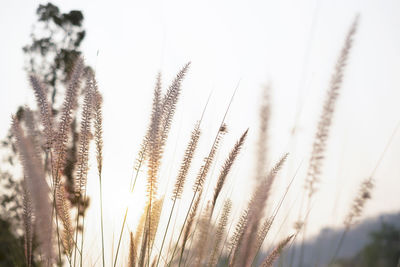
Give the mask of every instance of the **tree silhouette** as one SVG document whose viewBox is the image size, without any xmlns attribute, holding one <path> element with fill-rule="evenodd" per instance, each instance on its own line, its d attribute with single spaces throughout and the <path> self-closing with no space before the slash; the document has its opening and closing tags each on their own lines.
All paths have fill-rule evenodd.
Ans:
<svg viewBox="0 0 400 267">
<path fill-rule="evenodd" d="M 333 266 L 348 267 L 352 266 L 357 267 L 394 267 L 398 266 L 400 258 L 400 230 L 393 225 L 382 222 L 381 228 L 380 230 L 371 232 L 370 235 L 371 242 L 366 245 L 356 256 L 350 259 L 342 259 L 337 261 Z"/>
<path fill-rule="evenodd" d="M 41 78 L 41 82 L 46 86 L 51 102 L 52 113 L 56 116 L 59 112 L 61 106 L 57 103 L 58 93 L 64 91 L 75 61 L 81 54 L 80 46 L 86 35 L 83 25 L 84 17 L 82 12 L 78 10 L 72 10 L 63 14 L 56 5 L 49 3 L 43 5 L 39 5 L 36 11 L 37 21 L 33 24 L 30 37 L 32 41 L 22 48 L 26 59 L 24 69 L 27 73 L 34 73 Z M 0 221 L 3 226 L 0 232 L 0 238 L 5 246 L 0 246 L 0 263 L 7 263 L 15 257 L 7 252 L 7 242 L 10 241 L 15 249 L 23 252 L 23 243 L 20 238 L 22 227 L 22 190 L 22 174 L 18 167 L 16 149 L 12 143 L 13 136 L 10 130 L 5 138 L 1 143 L 1 147 L 4 157 L 0 172 L 0 189 L 2 193 L 0 197 Z M 73 191 L 74 176 L 78 139 L 77 123 L 74 121 L 71 126 L 72 136 L 67 149 L 67 160 L 63 175 L 65 176 L 67 194 L 72 206 L 78 206 L 78 201 Z M 16 113 L 17 120 L 24 120 L 25 107 L 19 106 Z M 89 204 L 88 197 L 84 204 L 82 199 L 79 217 L 83 215 Z M 38 125 L 39 113 L 33 111 L 34 119 Z M 46 162 L 48 158 L 44 146 L 42 151 Z M 17 266 L 22 264 L 11 264 Z"/>
</svg>

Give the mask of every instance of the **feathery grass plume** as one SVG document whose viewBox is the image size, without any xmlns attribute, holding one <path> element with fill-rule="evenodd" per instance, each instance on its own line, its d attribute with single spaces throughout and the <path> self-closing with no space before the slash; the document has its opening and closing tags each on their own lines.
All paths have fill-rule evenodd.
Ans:
<svg viewBox="0 0 400 267">
<path fill-rule="evenodd" d="M 26 127 L 27 134 L 27 138 L 29 138 L 32 144 L 35 153 L 37 158 L 41 161 L 42 161 L 42 151 L 41 147 L 40 136 L 38 128 L 35 122 L 35 120 L 33 112 L 29 107 L 24 107 L 23 112 L 23 121 Z"/>
<path fill-rule="evenodd" d="M 85 191 L 86 187 L 86 183 L 88 170 L 89 150 L 90 140 L 92 135 L 91 132 L 91 123 L 93 111 L 94 86 L 93 75 L 94 75 L 90 70 L 87 74 L 84 102 L 82 112 L 81 125 L 79 137 L 79 143 L 77 159 L 77 165 L 75 187 L 75 195 L 79 196 Z"/>
<path fill-rule="evenodd" d="M 216 138 L 210 151 L 208 157 L 204 158 L 204 163 L 201 167 L 197 176 L 195 182 L 193 186 L 193 189 L 195 193 L 202 189 L 202 187 L 209 171 L 211 167 L 212 163 L 214 159 L 220 143 L 223 137 L 227 131 L 227 127 L 224 123 L 219 129 Z"/>
<path fill-rule="evenodd" d="M 215 156 L 220 140 L 227 130 L 226 124 L 224 122 L 231 103 L 233 99 L 234 93 L 233 95 L 224 116 L 219 129 L 215 138 L 210 152 L 209 153 L 208 157 L 204 158 L 205 162 L 200 169 L 200 171 L 196 179 L 195 183 L 193 187 L 194 193 L 187 212 L 182 226 L 180 231 L 176 245 L 172 253 L 172 258 L 168 266 L 172 263 L 180 238 L 186 226 L 186 223 L 191 209 L 198 193 L 202 191 L 202 187 L 205 179 L 211 166 L 212 161 Z M 180 260 L 181 263 L 184 248 L 182 248 Z"/>
<path fill-rule="evenodd" d="M 100 209 L 101 217 L 101 226 L 102 248 L 102 255 L 103 267 L 105 266 L 104 237 L 103 209 L 103 204 L 102 181 L 102 175 L 103 153 L 103 128 L 102 124 L 103 120 L 102 111 L 102 107 L 103 99 L 101 93 L 99 92 L 97 82 L 95 77 L 93 74 L 94 103 L 93 105 L 94 127 L 94 135 L 96 147 L 96 152 L 97 166 L 99 178 Z"/>
<path fill-rule="evenodd" d="M 147 144 L 148 148 L 147 152 L 148 156 L 148 172 L 147 191 L 149 198 L 148 202 L 151 203 L 152 201 L 152 197 L 156 194 L 157 188 L 157 175 L 160 163 L 161 156 L 160 137 L 159 133 L 160 129 L 160 123 L 162 114 L 161 105 L 161 80 L 160 75 L 157 78 L 157 80 L 154 92 L 152 112 L 151 118 L 151 122 L 148 130 L 147 139 Z"/>
<path fill-rule="evenodd" d="M 214 244 L 212 251 L 212 253 L 209 261 L 208 266 L 217 266 L 218 260 L 217 255 L 218 257 L 221 246 L 222 241 L 229 218 L 230 213 L 232 208 L 232 201 L 229 199 L 227 199 L 224 204 L 223 211 L 218 223 L 217 231 L 215 235 L 215 239 Z"/>
<path fill-rule="evenodd" d="M 162 255 L 162 251 L 166 236 L 168 231 L 171 218 L 176 204 L 176 200 L 180 198 L 182 194 L 186 178 L 191 165 L 192 160 L 196 149 L 201 132 L 200 129 L 200 121 L 196 123 L 196 124 L 191 134 L 190 140 L 185 151 L 184 156 L 176 181 L 172 195 L 172 199 L 173 203 L 170 213 L 168 221 L 164 234 L 159 252 L 159 258 L 157 259 L 156 266 L 157 266 Z"/>
<path fill-rule="evenodd" d="M 143 247 L 144 249 L 146 248 L 145 244 L 143 244 L 144 240 L 145 232 L 146 232 L 145 228 L 145 224 L 148 212 L 148 205 L 146 205 L 144 210 L 139 220 L 138 227 L 137 225 L 136 230 L 134 238 L 134 243 L 133 245 L 135 249 L 135 253 L 134 255 L 137 262 L 137 250 L 139 247 L 140 245 L 140 258 L 142 258 L 142 253 L 146 251 L 143 251 Z M 139 242 L 142 241 L 143 241 L 143 242 Z M 142 243 L 141 245 L 139 244 Z M 143 236 L 143 240 L 142 239 Z"/>
<path fill-rule="evenodd" d="M 155 200 L 153 205 L 152 208 L 151 215 L 152 213 L 151 219 L 150 217 L 151 221 L 150 227 L 151 225 L 149 237 L 150 246 L 152 246 L 154 242 L 158 227 L 161 213 L 164 200 L 164 197 L 162 197 L 162 198 Z"/>
<path fill-rule="evenodd" d="M 356 223 L 360 216 L 361 216 L 365 206 L 367 200 L 371 198 L 371 192 L 374 186 L 374 184 L 372 178 L 368 178 L 362 182 L 357 195 L 353 201 L 350 210 L 347 215 L 344 221 L 344 225 L 348 228 L 349 228 Z"/>
<path fill-rule="evenodd" d="M 162 148 L 164 146 L 169 132 L 173 117 L 176 109 L 176 105 L 181 91 L 181 85 L 184 78 L 189 68 L 191 63 L 189 61 L 178 73 L 175 78 L 171 85 L 168 89 L 162 100 L 161 105 L 161 109 L 162 115 L 161 122 L 160 126 L 161 126 L 160 138 L 161 146 Z"/>
<path fill-rule="evenodd" d="M 180 199 L 182 194 L 187 175 L 196 149 L 201 132 L 199 126 L 200 128 L 199 122 L 197 122 L 191 134 L 190 140 L 185 151 L 184 156 L 176 181 L 172 196 L 172 200 Z"/>
<path fill-rule="evenodd" d="M 61 237 L 62 243 L 66 253 L 70 258 L 72 251 L 74 244 L 73 235 L 73 231 L 71 222 L 70 217 L 70 207 L 67 196 L 66 197 L 66 192 L 61 182 L 56 185 L 56 211 L 58 215 L 61 220 L 63 227 L 63 231 Z"/>
<path fill-rule="evenodd" d="M 324 159 L 330 130 L 337 100 L 343 80 L 345 69 L 353 42 L 353 39 L 357 29 L 358 21 L 358 15 L 352 24 L 346 37 L 344 45 L 337 60 L 327 93 L 320 118 L 318 123 L 313 145 L 311 156 L 309 163 L 305 188 L 307 189 L 310 198 L 315 193 L 316 189 L 315 183 L 319 181 L 322 170 L 323 159 Z"/>
<path fill-rule="evenodd" d="M 149 142 L 151 131 L 152 124 L 155 119 L 156 111 L 160 113 L 160 104 L 162 84 L 161 81 L 161 73 L 158 73 L 156 79 L 156 84 L 154 89 L 152 107 L 152 111 L 150 119 L 150 123 L 147 129 L 147 131 L 142 141 L 138 155 L 138 156 L 135 161 L 134 168 L 137 172 L 139 171 L 141 167 L 144 162 L 148 158 Z M 160 116 L 160 114 L 159 113 L 156 115 Z"/>
<path fill-rule="evenodd" d="M 256 175 L 256 179 L 259 180 L 263 179 L 265 174 L 266 170 L 268 152 L 267 140 L 269 139 L 269 124 L 271 115 L 270 100 L 269 91 L 270 93 L 270 84 L 264 87 L 262 99 L 262 103 L 259 112 L 259 130 L 257 144 Z"/>
<path fill-rule="evenodd" d="M 82 111 L 80 131 L 78 138 L 79 143 L 78 146 L 75 176 L 74 193 L 78 201 L 75 232 L 75 242 L 78 242 L 78 231 L 80 216 L 82 217 L 82 224 L 80 260 L 83 261 L 83 248 L 85 215 L 81 208 L 81 200 L 85 206 L 86 201 L 86 187 L 88 168 L 90 138 L 92 138 L 91 127 L 91 123 L 93 111 L 94 97 L 93 73 L 90 69 L 84 73 L 86 77 L 86 84 L 83 92 L 85 94 Z M 74 259 L 74 265 L 76 258 L 76 252 L 77 246 L 75 246 Z"/>
<path fill-rule="evenodd" d="M 39 79 L 33 74 L 29 76 L 30 83 L 33 89 L 36 100 L 40 113 L 41 122 L 44 128 L 43 132 L 46 139 L 46 143 L 45 147 L 47 150 L 51 148 L 54 136 L 53 131 L 53 127 L 51 107 L 48 101 L 47 96 L 47 91 L 45 88 L 43 83 L 39 81 Z"/>
<path fill-rule="evenodd" d="M 148 240 L 149 233 L 148 232 L 148 228 L 144 228 L 143 231 L 143 238 L 141 246 L 140 255 L 139 259 L 138 266 L 144 266 L 144 263 L 146 259 L 146 255 Z"/>
<path fill-rule="evenodd" d="M 293 237 L 293 235 L 290 236 L 280 242 L 275 248 L 266 258 L 263 262 L 261 266 L 264 267 L 272 267 L 274 262 L 277 260 L 280 255 L 282 251 L 285 247 L 290 241 Z"/>
<path fill-rule="evenodd" d="M 267 218 L 262 225 L 258 230 L 256 241 L 256 248 L 257 254 L 260 249 L 271 227 L 273 222 L 273 218 Z"/>
<path fill-rule="evenodd" d="M 332 265 L 337 256 L 344 241 L 345 237 L 347 233 L 353 225 L 357 223 L 364 209 L 366 203 L 371 197 L 371 192 L 374 187 L 373 179 L 370 177 L 362 182 L 359 189 L 358 193 L 354 199 L 349 211 L 344 220 L 345 229 L 342 233 L 337 246 L 334 252 L 333 256 L 331 260 Z"/>
<path fill-rule="evenodd" d="M 130 241 L 129 254 L 128 267 L 135 267 L 136 265 L 136 246 L 133 233 L 131 231 L 130 234 Z"/>
<path fill-rule="evenodd" d="M 64 101 L 59 125 L 58 126 L 58 131 L 56 134 L 54 150 L 56 155 L 56 160 L 54 165 L 53 163 L 53 167 L 55 178 L 55 182 L 57 183 L 62 173 L 64 166 L 66 158 L 66 147 L 68 140 L 70 131 L 70 127 L 72 120 L 72 113 L 75 109 L 77 105 L 77 101 L 78 91 L 81 83 L 81 79 L 84 69 L 84 63 L 82 58 L 78 58 L 75 63 L 68 86 L 66 91 L 66 95 Z"/>
<path fill-rule="evenodd" d="M 239 153 L 245 141 L 248 132 L 248 128 L 236 143 L 225 161 L 221 171 L 215 188 L 214 195 L 212 200 L 212 204 L 211 215 L 213 211 L 216 203 L 216 201 L 221 191 L 224 184 L 225 180 L 229 173 L 233 165 L 235 160 Z"/>
<path fill-rule="evenodd" d="M 138 226 L 137 226 L 135 234 L 135 239 L 134 237 L 135 243 L 135 247 L 138 248 L 139 244 L 139 242 L 144 234 L 144 228 L 147 215 L 148 206 L 147 204 L 139 220 Z"/>
<path fill-rule="evenodd" d="M 211 220 L 210 222 L 211 208 L 210 203 L 208 200 L 207 205 L 198 221 L 199 230 L 197 238 L 197 240 L 194 251 L 194 255 L 195 259 L 194 266 L 201 266 L 203 263 L 205 257 L 204 256 L 205 251 L 208 249 L 209 242 L 207 241 L 209 235 Z"/>
<path fill-rule="evenodd" d="M 150 125 L 149 138 L 150 149 L 149 162 L 149 176 L 148 180 L 150 196 L 156 192 L 156 178 L 160 162 L 171 125 L 174 114 L 175 114 L 176 106 L 181 90 L 181 83 L 190 65 L 190 61 L 180 70 L 161 101 L 161 86 L 160 75 L 157 81 L 156 90 L 154 99 L 152 120 Z"/>
<path fill-rule="evenodd" d="M 164 198 L 159 199 L 154 201 L 151 212 L 149 211 L 150 207 L 150 203 L 147 203 L 143 213 L 140 218 L 138 226 L 137 225 L 134 241 L 136 241 L 134 245 L 136 249 L 139 245 L 139 241 L 141 240 L 141 253 L 144 253 L 145 255 L 140 254 L 140 258 L 143 258 L 143 261 L 147 256 L 149 257 L 151 255 L 147 255 L 146 250 L 142 250 L 148 247 L 152 247 L 156 234 L 163 204 Z M 149 216 L 150 212 L 152 215 L 151 217 Z M 151 222 L 147 221 L 151 220 Z"/>
<path fill-rule="evenodd" d="M 238 253 L 245 229 L 246 226 L 248 221 L 249 211 L 249 206 L 244 210 L 243 210 L 241 215 L 236 225 L 235 226 L 235 230 L 231 238 L 230 237 L 229 248 L 229 252 L 228 256 L 229 262 L 229 266 L 234 266 L 235 264 Z"/>
<path fill-rule="evenodd" d="M 182 242 L 180 257 L 180 261 L 182 260 L 185 249 L 185 246 L 189 238 L 189 236 L 191 232 L 193 224 L 195 221 L 196 216 L 199 205 L 203 190 L 201 189 L 198 194 L 192 207 L 190 211 L 188 219 L 184 229 L 184 232 Z"/>
<path fill-rule="evenodd" d="M 37 157 L 30 139 L 25 136 L 18 120 L 13 116 L 12 130 L 16 139 L 16 145 L 23 168 L 26 181 L 27 190 L 31 193 L 34 212 L 36 220 L 36 227 L 35 231 L 37 234 L 40 248 L 46 260 L 52 263 L 53 259 L 52 229 L 51 206 L 49 199 L 50 190 L 46 181 L 43 164 Z"/>
<path fill-rule="evenodd" d="M 158 176 L 158 172 L 160 167 L 160 163 L 162 156 L 162 149 L 160 139 L 160 124 L 162 116 L 161 101 L 161 80 L 159 74 L 156 84 L 154 92 L 153 105 L 151 120 L 148 133 L 148 141 L 147 145 L 149 146 L 148 152 L 147 191 L 148 197 L 147 202 L 149 207 L 147 210 L 146 224 L 146 229 L 145 234 L 147 235 L 151 235 L 152 211 L 153 200 L 157 194 Z M 142 239 L 142 247 L 143 245 L 147 247 L 148 259 L 149 261 L 150 257 L 151 237 L 147 236 L 146 239 Z M 149 244 L 143 244 L 144 240 Z M 145 258 L 145 254 L 143 257 Z"/>
<path fill-rule="evenodd" d="M 103 98 L 101 94 L 98 90 L 98 87 L 96 79 L 94 75 L 93 74 L 92 80 L 94 92 L 93 116 L 94 124 L 94 135 L 96 147 L 96 155 L 99 178 L 101 179 L 102 170 L 103 152 L 102 154 L 103 148 L 103 125 L 102 127 L 103 121 L 102 110 Z"/>
<path fill-rule="evenodd" d="M 271 188 L 277 174 L 282 167 L 287 158 L 288 154 L 286 153 L 276 164 L 269 173 L 267 178 L 261 181 L 260 181 L 253 194 L 252 198 L 249 203 L 249 212 L 247 224 L 244 231 L 243 238 L 240 245 L 240 249 L 238 251 L 239 255 L 237 259 L 239 260 L 238 266 L 250 266 L 253 260 L 256 253 L 256 249 L 255 245 L 254 240 L 256 240 L 257 233 L 260 225 L 260 221 L 264 215 L 264 209 L 267 203 L 270 193 Z"/>
<path fill-rule="evenodd" d="M 135 160 L 133 169 L 138 173 L 143 165 L 147 158 L 147 153 L 148 137 L 148 133 L 146 133 L 146 134 L 144 137 L 140 146 L 140 149 L 137 156 Z M 131 190 L 133 190 L 132 185 L 131 186 Z M 131 182 L 132 184 L 132 181 Z"/>
<path fill-rule="evenodd" d="M 32 257 L 33 257 L 32 253 L 34 226 L 34 220 L 32 202 L 30 193 L 24 184 L 23 190 L 24 188 L 23 203 L 23 214 L 22 214 L 24 226 L 24 249 L 26 264 L 28 267 L 32 266 Z"/>
</svg>

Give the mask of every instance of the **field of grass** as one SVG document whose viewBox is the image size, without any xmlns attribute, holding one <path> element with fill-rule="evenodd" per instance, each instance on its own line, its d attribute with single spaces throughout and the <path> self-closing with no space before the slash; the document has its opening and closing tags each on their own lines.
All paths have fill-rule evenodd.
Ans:
<svg viewBox="0 0 400 267">
<path fill-rule="evenodd" d="M 271 118 L 270 89 L 266 87 L 259 110 L 259 129 L 252 129 L 258 136 L 253 162 L 241 162 L 240 157 L 248 137 L 249 129 L 244 129 L 227 154 L 219 154 L 224 137 L 230 134 L 226 119 L 236 92 L 234 90 L 217 131 L 211 136 L 203 136 L 205 104 L 203 113 L 193 125 L 189 139 L 178 141 L 187 143 L 177 174 L 172 174 L 174 180 L 164 193 L 159 191 L 160 177 L 166 177 L 165 162 L 169 160 L 164 153 L 169 140 L 169 133 L 174 124 L 175 111 L 184 87 L 183 83 L 193 63 L 186 63 L 164 91 L 160 73 L 156 78 L 151 111 L 146 132 L 137 155 L 132 178 L 126 189 L 130 195 L 138 195 L 138 180 L 146 178 L 145 206 L 139 221 L 133 226 L 127 220 L 130 211 L 128 202 L 120 219 L 119 232 L 109 233 L 104 223 L 104 206 L 114 205 L 103 201 L 103 179 L 112 179 L 103 175 L 103 144 L 103 116 L 102 112 L 103 98 L 93 70 L 86 67 L 82 57 L 76 59 L 68 83 L 61 110 L 57 115 L 53 112 L 46 87 L 34 72 L 28 76 L 37 102 L 36 110 L 26 107 L 12 118 L 13 141 L 23 168 L 23 203 L 24 253 L 26 266 L 89 266 L 87 258 L 96 253 L 85 248 L 85 231 L 97 232 L 101 239 L 99 259 L 91 261 L 93 266 L 225 266 L 276 266 L 281 255 L 286 257 L 284 266 L 302 265 L 303 246 L 287 254 L 283 253 L 295 243 L 302 244 L 307 236 L 308 217 L 312 209 L 323 173 L 324 161 L 326 157 L 332 123 L 347 65 L 351 63 L 351 52 L 358 25 L 357 16 L 349 29 L 337 58 L 316 125 L 310 155 L 304 160 L 307 170 L 305 177 L 290 177 L 284 194 L 277 200 L 271 198 L 273 188 L 290 158 L 290 151 L 285 152 L 273 163 L 268 152 L 269 123 Z M 335 266 L 337 257 L 348 232 L 359 220 L 374 188 L 374 173 L 390 144 L 391 138 L 373 172 L 362 182 L 353 202 L 349 203 L 340 240 L 332 246 L 330 265 Z M 254 165 L 255 174 L 245 178 L 255 185 L 238 215 L 232 212 L 234 203 L 230 198 L 232 187 L 228 178 L 232 173 L 233 165 Z M 89 171 L 96 172 L 99 183 L 97 206 L 89 206 L 98 210 L 101 215 L 95 226 L 88 225 L 85 211 L 89 201 L 87 187 Z M 79 124 L 78 141 L 75 162 L 73 189 L 67 188 L 66 176 L 68 153 L 67 148 L 73 137 L 70 125 Z M 296 214 L 298 220 L 295 226 L 278 241 L 269 233 L 272 226 L 279 228 L 275 219 L 278 214 Z M 295 178 L 303 181 L 301 210 L 282 209 L 283 204 Z M 198 146 L 201 139 L 210 140 L 211 144 L 206 155 L 198 155 Z M 110 250 L 105 237 L 111 235 L 114 241 Z M 217 156 L 225 158 L 221 166 L 215 166 Z M 197 158 L 204 157 L 200 167 L 193 164 Z M 89 161 L 92 157 L 96 159 L 96 166 L 90 166 Z M 197 173 L 194 179 L 187 179 L 193 170 Z M 265 250 L 266 241 L 273 246 Z"/>
</svg>

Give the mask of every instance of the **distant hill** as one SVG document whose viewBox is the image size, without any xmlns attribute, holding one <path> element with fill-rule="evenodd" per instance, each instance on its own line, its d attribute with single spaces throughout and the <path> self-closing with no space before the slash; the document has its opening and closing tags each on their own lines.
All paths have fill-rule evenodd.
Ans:
<svg viewBox="0 0 400 267">
<path fill-rule="evenodd" d="M 395 226 L 396 228 L 400 228 L 400 211 L 399 213 L 385 214 L 375 217 L 367 219 L 350 229 L 346 236 L 337 258 L 345 259 L 354 257 L 364 246 L 370 242 L 370 238 L 369 233 L 380 230 L 383 222 Z M 336 229 L 326 228 L 321 230 L 319 234 L 313 238 L 305 242 L 303 264 L 301 267 L 312 267 L 327 266 L 330 261 L 337 246 L 340 238 L 343 232 L 343 229 Z M 291 252 L 296 251 L 292 266 L 299 267 L 299 258 L 300 244 L 298 244 L 293 246 L 290 250 L 286 250 L 285 254 L 279 265 L 285 267 L 290 265 Z"/>
</svg>

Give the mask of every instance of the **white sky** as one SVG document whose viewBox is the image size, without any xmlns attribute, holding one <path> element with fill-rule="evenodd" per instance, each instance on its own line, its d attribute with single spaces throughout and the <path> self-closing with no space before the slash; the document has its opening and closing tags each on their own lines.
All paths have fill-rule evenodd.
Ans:
<svg viewBox="0 0 400 267">
<path fill-rule="evenodd" d="M 240 79 L 240 86 L 227 119 L 229 132 L 218 157 L 216 173 L 226 154 L 243 131 L 250 126 L 249 140 L 230 178 L 234 185 L 232 197 L 238 210 L 251 193 L 252 160 L 257 133 L 257 116 L 261 86 L 270 81 L 272 85 L 273 119 L 271 126 L 271 159 L 277 159 L 285 151 L 291 152 L 290 159 L 273 194 L 277 200 L 303 158 L 303 164 L 280 217 L 284 218 L 294 203 L 289 220 L 280 234 L 286 235 L 292 231 L 292 224 L 297 215 L 300 188 L 302 187 L 315 127 L 335 61 L 354 16 L 359 13 L 361 17 L 334 120 L 323 176 L 310 219 L 310 234 L 316 233 L 323 226 L 340 226 L 360 182 L 371 174 L 400 117 L 400 30 L 400 2 L 395 0 L 275 1 L 120 1 L 53 1 L 63 12 L 76 9 L 84 11 L 87 36 L 83 44 L 84 55 L 88 64 L 96 67 L 97 75 L 105 100 L 104 114 L 105 148 L 104 165 L 106 220 L 109 231 L 106 237 L 111 244 L 112 228 L 118 233 L 126 201 L 131 202 L 133 212 L 128 218 L 133 228 L 144 202 L 139 198 L 132 199 L 125 196 L 132 172 L 132 166 L 147 124 L 156 72 L 162 71 L 165 87 L 180 68 L 188 61 L 192 61 L 192 66 L 183 85 L 184 90 L 177 112 L 166 153 L 167 162 L 162 168 L 165 177 L 161 177 L 160 195 L 169 176 L 172 183 L 192 126 L 199 117 L 209 94 L 213 93 L 203 124 L 204 131 L 197 156 L 199 160 L 192 169 L 195 174 L 212 141 L 230 97 Z M 27 84 L 26 76 L 22 69 L 24 60 L 21 48 L 28 42 L 31 25 L 36 20 L 35 9 L 41 1 L 4 0 L 0 8 L 0 32 L 2 39 L 0 46 L 0 135 L 4 136 L 8 129 L 11 115 L 19 104 L 32 103 L 33 94 Z M 400 204 L 399 186 L 400 168 L 398 163 L 400 147 L 400 133 L 397 133 L 390 148 L 376 174 L 377 182 L 372 201 L 367 204 L 365 216 L 398 211 Z M 97 183 L 93 161 L 89 185 L 93 209 L 97 208 Z M 301 111 L 296 146 L 288 138 L 299 104 Z M 93 226 L 98 227 L 97 211 L 92 210 Z M 98 242 L 98 236 L 88 239 L 87 247 Z M 93 249 L 93 260 L 98 256 L 97 250 Z M 137 194 L 142 194 L 141 182 Z"/>
</svg>

